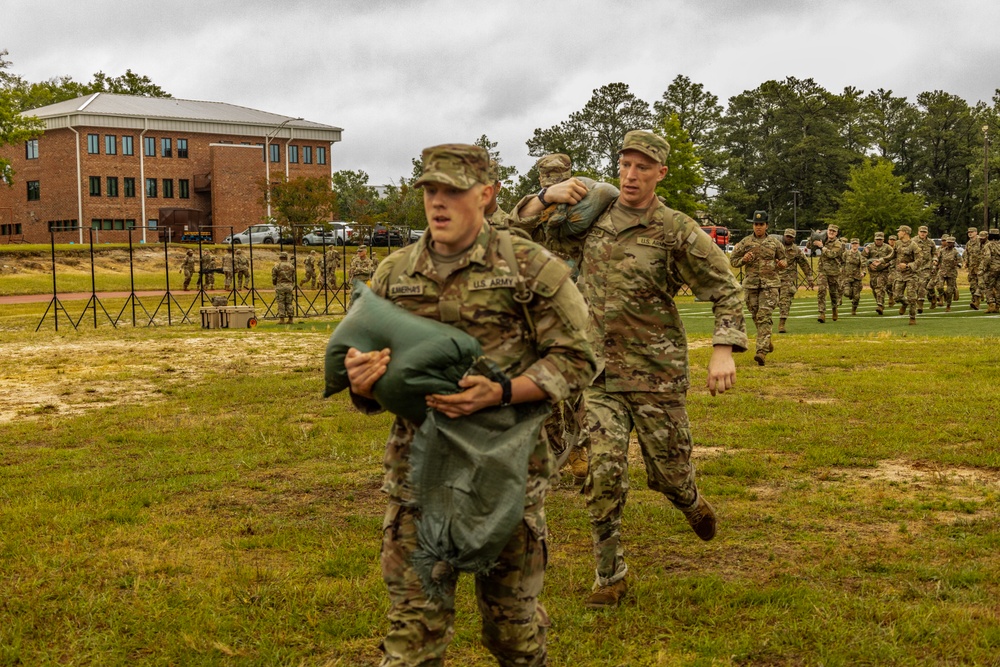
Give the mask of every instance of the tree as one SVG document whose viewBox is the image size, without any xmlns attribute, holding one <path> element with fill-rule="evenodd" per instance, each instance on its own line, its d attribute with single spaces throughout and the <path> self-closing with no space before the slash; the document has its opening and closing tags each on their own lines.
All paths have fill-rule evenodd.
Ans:
<svg viewBox="0 0 1000 667">
<path fill-rule="evenodd" d="M 419 229 L 426 228 L 427 223 L 424 210 L 422 190 L 412 186 L 412 179 L 409 183 L 406 178 L 400 178 L 398 184 L 388 186 L 383 198 L 384 208 L 380 216 L 380 220 L 388 224 L 405 225 L 413 229 Z"/>
<path fill-rule="evenodd" d="M 830 220 L 839 226 L 843 237 L 855 236 L 863 239 L 872 238 L 876 231 L 893 232 L 899 225 L 906 224 L 914 228 L 931 218 L 931 212 L 924 204 L 921 196 L 907 191 L 908 185 L 904 178 L 895 174 L 893 164 L 888 160 L 877 158 L 851 168 L 846 189 L 838 198 L 839 207 Z"/>
<path fill-rule="evenodd" d="M 512 199 L 512 194 L 514 190 L 514 179 L 517 175 L 517 168 L 510 166 L 505 166 L 499 153 L 496 149 L 498 144 L 489 140 L 486 134 L 482 134 L 480 138 L 475 141 L 475 145 L 482 147 L 486 150 L 491 160 L 494 160 L 498 166 L 498 180 L 500 181 L 502 189 L 498 196 L 498 204 L 502 209 L 507 210 L 517 202 L 519 198 Z"/>
<path fill-rule="evenodd" d="M 661 100 L 653 104 L 657 119 L 657 127 L 662 127 L 672 113 L 677 116 L 680 126 L 686 133 L 701 164 L 703 181 L 698 194 L 703 201 L 708 201 L 710 191 L 718 192 L 720 179 L 725 167 L 725 155 L 722 150 L 720 125 L 722 121 L 723 108 L 719 103 L 717 96 L 705 90 L 703 84 L 693 82 L 687 76 L 677 75 L 663 94 Z"/>
<path fill-rule="evenodd" d="M 322 225 L 329 221 L 336 208 L 337 196 L 331 188 L 330 179 L 322 177 L 300 177 L 288 179 L 281 173 L 276 181 L 269 183 L 265 180 L 261 182 L 262 196 L 262 203 L 265 207 L 269 202 L 272 212 L 278 224 L 292 228 L 296 241 L 301 237 L 303 226 Z"/>
<path fill-rule="evenodd" d="M 704 181 L 699 160 L 695 152 L 694 146 L 682 126 L 678 115 L 673 113 L 662 121 L 658 133 L 666 139 L 671 148 L 667 161 L 668 173 L 656 188 L 656 193 L 665 199 L 667 206 L 694 217 L 699 209 L 703 208 L 699 203 L 697 193 Z"/>
<path fill-rule="evenodd" d="M 0 146 L 15 145 L 40 136 L 45 128 L 37 118 L 23 116 L 20 114 L 19 99 L 15 91 L 21 79 L 7 71 L 10 63 L 6 58 L 8 53 L 6 49 L 0 52 Z M 8 160 L 0 156 L 0 182 L 12 186 L 15 173 Z"/>
<path fill-rule="evenodd" d="M 332 189 L 336 196 L 336 205 L 334 212 L 337 219 L 367 225 L 373 224 L 376 217 L 380 210 L 379 196 L 375 188 L 368 185 L 369 177 L 366 172 L 362 171 L 341 170 L 334 173 L 331 179 Z"/>
<path fill-rule="evenodd" d="M 116 94 L 150 97 L 171 97 L 171 95 L 152 82 L 150 77 L 133 73 L 131 69 L 127 69 L 125 74 L 115 77 L 108 77 L 103 71 L 99 71 L 93 75 L 91 83 L 86 86 L 88 93 L 95 92 L 106 92 Z"/>
</svg>

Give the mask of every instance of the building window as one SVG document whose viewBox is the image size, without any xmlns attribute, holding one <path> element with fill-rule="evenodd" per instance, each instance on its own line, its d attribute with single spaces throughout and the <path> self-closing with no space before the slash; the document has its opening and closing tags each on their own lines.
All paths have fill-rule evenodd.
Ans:
<svg viewBox="0 0 1000 667">
<path fill-rule="evenodd" d="M 177 139 L 177 158 L 188 158 L 188 139 Z"/>
<path fill-rule="evenodd" d="M 123 177 L 123 185 L 124 197 L 129 198 L 133 198 L 136 196 L 135 191 L 135 177 Z"/>
<path fill-rule="evenodd" d="M 114 219 L 113 222 L 113 230 L 125 230 L 125 223 L 124 219 Z"/>
<path fill-rule="evenodd" d="M 325 165 L 327 163 L 326 156 L 326 147 L 316 147 L 316 160 L 317 164 Z"/>
<path fill-rule="evenodd" d="M 90 196 L 94 196 L 98 197 L 101 196 L 101 178 L 98 176 L 89 176 L 89 192 Z"/>
<path fill-rule="evenodd" d="M 157 180 L 154 178 L 146 178 L 146 198 L 153 198 L 157 197 Z"/>
<path fill-rule="evenodd" d="M 162 188 L 162 196 L 165 198 L 173 198 L 174 194 L 174 183 L 172 179 L 163 179 Z"/>
<path fill-rule="evenodd" d="M 161 157 L 167 158 L 172 157 L 172 140 L 169 138 L 161 138 Z"/>
<path fill-rule="evenodd" d="M 288 159 L 290 163 L 298 163 L 299 146 L 294 145 L 290 145 L 288 148 Z"/>
<path fill-rule="evenodd" d="M 187 179 L 178 179 L 179 198 L 188 199 L 190 195 L 189 180 Z"/>
<path fill-rule="evenodd" d="M 117 139 L 116 135 L 105 135 L 105 155 L 117 155 Z"/>
<path fill-rule="evenodd" d="M 40 182 L 36 180 L 32 181 L 27 181 L 27 201 L 36 201 L 40 200 Z"/>
<path fill-rule="evenodd" d="M 144 152 L 145 156 L 151 157 L 155 157 L 155 138 L 151 137 L 144 137 Z"/>
<path fill-rule="evenodd" d="M 26 159 L 30 160 L 38 158 L 38 139 L 32 139 L 27 141 L 26 142 Z"/>
<path fill-rule="evenodd" d="M 156 229 L 158 225 L 158 219 L 154 218 L 147 220 L 147 227 L 150 229 Z"/>
<path fill-rule="evenodd" d="M 302 146 L 303 162 L 305 164 L 312 164 L 312 146 Z"/>
<path fill-rule="evenodd" d="M 273 143 L 269 145 L 270 155 L 270 161 L 273 163 L 280 162 L 280 145 Z"/>
<path fill-rule="evenodd" d="M 112 230 L 113 226 L 113 220 L 109 219 L 103 219 L 102 222 L 102 227 L 101 225 L 102 230 Z"/>
<path fill-rule="evenodd" d="M 99 154 L 99 135 L 95 134 L 87 134 L 88 149 L 87 150 L 88 154 Z"/>
<path fill-rule="evenodd" d="M 73 220 L 64 220 L 48 221 L 48 231 L 52 232 L 71 231 L 77 231 L 76 219 Z"/>
<path fill-rule="evenodd" d="M 119 191 L 119 179 L 116 177 L 107 177 L 106 182 L 106 193 L 107 197 L 118 197 Z"/>
<path fill-rule="evenodd" d="M 134 155 L 133 137 L 128 135 L 122 135 L 122 155 L 129 156 Z"/>
</svg>

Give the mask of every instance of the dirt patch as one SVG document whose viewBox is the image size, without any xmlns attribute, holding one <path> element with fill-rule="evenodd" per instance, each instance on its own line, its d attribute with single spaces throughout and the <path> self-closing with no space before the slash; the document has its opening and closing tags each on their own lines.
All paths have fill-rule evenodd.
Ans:
<svg viewBox="0 0 1000 667">
<path fill-rule="evenodd" d="M 881 461 L 874 469 L 841 469 L 837 471 L 850 480 L 882 480 L 890 482 L 916 482 L 952 485 L 970 484 L 1000 488 L 1000 471 L 959 466 L 948 466 L 943 464 L 900 460 Z"/>
</svg>

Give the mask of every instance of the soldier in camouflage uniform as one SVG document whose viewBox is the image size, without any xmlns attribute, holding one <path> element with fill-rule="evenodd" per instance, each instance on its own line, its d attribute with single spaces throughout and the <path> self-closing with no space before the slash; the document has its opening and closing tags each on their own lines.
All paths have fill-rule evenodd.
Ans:
<svg viewBox="0 0 1000 667">
<path fill-rule="evenodd" d="M 295 312 L 294 297 L 294 290 L 296 279 L 294 266 L 288 260 L 288 252 L 280 252 L 279 261 L 272 269 L 271 273 L 272 283 L 275 287 L 275 303 L 280 325 L 285 323 L 292 324 Z"/>
<path fill-rule="evenodd" d="M 838 305 L 840 298 L 840 277 L 844 260 L 844 249 L 843 244 L 837 237 L 839 230 L 837 225 L 829 224 L 827 231 L 827 237 L 825 241 L 819 240 L 814 241 L 813 245 L 819 249 L 820 255 L 817 271 L 818 275 L 817 288 L 818 310 L 818 323 L 825 323 L 826 303 L 826 296 L 829 291 L 833 322 L 838 320 Z"/>
<path fill-rule="evenodd" d="M 856 316 L 862 290 L 862 281 L 865 274 L 865 263 L 860 248 L 860 240 L 853 237 L 850 241 L 850 248 L 845 252 L 844 273 L 845 296 L 850 300 L 852 308 L 851 314 Z"/>
<path fill-rule="evenodd" d="M 497 161 L 490 159 L 489 177 L 493 180 L 494 193 L 485 210 L 485 216 L 488 223 L 499 229 L 508 229 L 508 224 L 507 219 L 509 215 L 498 206 L 497 198 L 502 187 L 499 175 L 499 166 Z"/>
<path fill-rule="evenodd" d="M 250 277 L 250 264 L 248 258 L 244 256 L 241 249 L 237 249 L 235 255 L 236 285 L 237 290 L 244 289 L 250 289 L 251 284 Z"/>
<path fill-rule="evenodd" d="M 814 289 L 813 272 L 803 253 L 795 243 L 795 229 L 788 228 L 784 230 L 782 247 L 786 264 L 784 268 L 780 270 L 781 285 L 778 296 L 780 316 L 778 333 L 786 333 L 786 321 L 790 312 L 790 307 L 798 288 L 798 273 L 800 266 L 807 279 L 809 288 Z"/>
<path fill-rule="evenodd" d="M 897 231 L 898 239 L 893 249 L 893 255 L 891 260 L 897 269 L 897 277 L 893 289 L 895 302 L 900 303 L 899 315 L 905 314 L 908 307 L 910 314 L 909 325 L 916 325 L 917 303 L 917 285 L 919 278 L 918 268 L 920 265 L 922 252 L 920 247 L 911 237 L 911 227 L 902 224 Z"/>
<path fill-rule="evenodd" d="M 981 277 L 980 288 L 988 305 L 987 312 L 992 313 L 1000 312 L 1000 229 L 989 228 L 987 240 L 983 247 L 981 259 Z"/>
<path fill-rule="evenodd" d="M 185 257 L 181 266 L 181 272 L 184 277 L 183 290 L 188 291 L 189 287 L 195 268 L 195 260 L 193 254 L 193 250 L 189 248 L 186 251 Z"/>
<path fill-rule="evenodd" d="M 929 298 L 931 309 L 937 304 L 933 291 L 928 292 L 928 287 L 931 281 L 937 254 L 937 248 L 933 240 L 928 237 L 929 232 L 927 226 L 919 226 L 917 239 L 911 239 L 921 247 L 921 256 L 917 269 L 917 313 L 921 314 L 923 310 L 924 300 Z"/>
<path fill-rule="evenodd" d="M 233 266 L 233 257 L 231 252 L 223 251 L 222 266 L 224 278 L 224 288 L 227 292 L 232 290 L 234 273 Z"/>
<path fill-rule="evenodd" d="M 979 287 L 980 277 L 980 270 L 982 251 L 982 245 L 979 240 L 978 229 L 974 227 L 970 227 L 967 231 L 968 235 L 968 240 L 965 247 L 965 252 L 963 260 L 968 273 L 968 277 L 970 294 L 970 308 L 977 310 L 981 301 L 981 292 Z"/>
<path fill-rule="evenodd" d="M 367 283 L 369 282 L 376 269 L 377 264 L 373 259 L 368 256 L 368 248 L 364 244 L 358 247 L 356 256 L 352 260 L 348 272 L 346 287 L 349 295 L 352 295 L 353 286 L 355 279 Z"/>
<path fill-rule="evenodd" d="M 203 285 L 205 289 L 215 289 L 215 270 L 217 266 L 216 258 L 213 252 L 207 251 L 202 256 L 200 271 L 199 284 Z"/>
<path fill-rule="evenodd" d="M 324 260 L 325 262 L 320 280 L 321 282 L 321 288 L 332 290 L 338 290 L 338 278 L 337 274 L 341 264 L 341 252 L 337 247 L 331 246 L 326 251 Z"/>
<path fill-rule="evenodd" d="M 316 289 L 316 251 L 311 250 L 304 261 L 305 275 L 300 284 L 302 286 L 309 284 L 311 289 Z"/>
<path fill-rule="evenodd" d="M 944 236 L 944 248 L 939 252 L 938 261 L 938 291 L 941 302 L 946 306 L 945 311 L 950 313 L 952 300 L 956 290 L 956 285 L 960 260 L 955 244 L 955 236 Z"/>
<path fill-rule="evenodd" d="M 591 314 L 590 336 L 598 361 L 599 375 L 585 393 L 591 451 L 588 476 L 584 487 L 597 568 L 594 589 L 584 604 L 594 609 L 619 605 L 627 590 L 626 565 L 621 540 L 621 522 L 629 488 L 628 453 L 630 432 L 635 431 L 644 459 L 649 487 L 663 494 L 683 514 L 700 539 L 711 540 L 717 531 L 714 510 L 697 488 L 690 456 L 693 443 L 685 404 L 689 380 L 686 336 L 674 299 L 682 284 L 687 284 L 698 298 L 713 303 L 715 326 L 707 385 L 712 395 L 729 390 L 736 378 L 732 350 L 745 351 L 747 344 L 741 290 L 722 251 L 692 218 L 668 208 L 655 196 L 655 185 L 666 176 L 667 142 L 653 133 L 633 130 L 626 135 L 619 156 L 620 194 L 591 227 L 585 242 L 580 280 Z M 574 178 L 549 187 L 545 199 L 551 203 L 577 204 L 587 193 L 586 185 Z M 545 204 L 532 199 L 520 212 L 525 218 L 542 212 Z"/>
<path fill-rule="evenodd" d="M 887 287 L 892 288 L 888 281 L 890 273 L 892 247 L 884 242 L 884 232 L 875 232 L 874 242 L 871 246 L 867 246 L 862 252 L 866 263 L 872 292 L 876 302 L 876 314 L 882 315 L 884 311 Z"/>
<path fill-rule="evenodd" d="M 895 247 L 898 241 L 898 237 L 893 234 L 888 237 L 887 243 L 892 250 L 890 256 L 890 266 L 888 279 L 887 283 L 888 307 L 892 307 L 895 305 L 894 290 L 895 281 L 899 278 L 899 272 L 895 261 L 891 261 L 894 255 Z"/>
<path fill-rule="evenodd" d="M 423 150 L 423 174 L 414 185 L 423 188 L 428 231 L 419 241 L 391 254 L 376 271 L 371 289 L 414 314 L 448 323 L 480 340 L 486 355 L 512 378 L 507 388 L 480 375 L 463 378 L 458 394 L 428 396 L 428 406 L 454 419 L 494 405 L 540 401 L 558 402 L 580 392 L 592 379 L 596 364 L 586 337 L 586 307 L 565 266 L 542 247 L 491 227 L 483 220 L 494 182 L 488 176 L 488 156 L 481 147 L 451 144 Z M 381 566 L 390 599 L 390 628 L 382 644 L 384 667 L 443 664 L 443 654 L 453 635 L 456 572 L 445 575 L 449 594 L 444 600 L 426 595 L 411 561 L 417 546 L 415 496 L 409 458 L 416 425 L 397 416 L 385 450 L 383 491 L 390 499 L 383 526 Z M 553 466 L 543 431 L 529 461 L 524 520 L 502 552 L 496 566 L 486 574 L 476 575 L 475 589 L 482 620 L 481 640 L 501 665 L 546 665 L 546 632 L 550 620 L 537 598 L 543 586 L 547 532 L 543 504 Z M 352 348 L 345 359 L 354 404 L 367 414 L 381 411 L 372 399 L 371 386 L 384 372 L 392 350 L 362 353 Z M 527 299 L 527 310 L 513 298 L 522 277 Z M 518 265 L 512 269 L 505 256 Z"/>
<path fill-rule="evenodd" d="M 787 266 L 784 250 L 779 242 L 767 233 L 768 213 L 759 209 L 748 222 L 753 222 L 753 233 L 743 238 L 734 248 L 730 257 L 730 263 L 735 268 L 743 267 L 744 277 L 742 285 L 746 301 L 746 306 L 757 329 L 755 361 L 761 366 L 765 365 L 766 355 L 774 349 L 771 341 L 772 323 L 772 312 L 777 305 L 781 280 L 780 274 Z"/>
</svg>

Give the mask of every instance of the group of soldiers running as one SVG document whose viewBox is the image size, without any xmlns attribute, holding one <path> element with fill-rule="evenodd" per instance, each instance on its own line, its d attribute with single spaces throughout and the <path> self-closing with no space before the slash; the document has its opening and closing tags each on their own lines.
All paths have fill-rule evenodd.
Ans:
<svg viewBox="0 0 1000 667">
<path fill-rule="evenodd" d="M 197 268 L 197 263 L 195 259 L 193 249 L 188 249 L 182 262 L 180 270 L 184 277 L 183 290 L 189 290 L 191 281 L 195 273 L 199 274 L 197 285 L 205 289 L 215 289 L 215 275 L 221 272 L 224 277 L 224 289 L 228 291 L 233 290 L 234 278 L 237 290 L 249 290 L 251 286 L 250 275 L 250 261 L 243 254 L 241 249 L 237 249 L 233 255 L 223 251 L 211 251 L 202 253 L 201 258 L 200 269 Z M 217 253 L 222 252 L 221 267 L 220 271 Z"/>
</svg>

